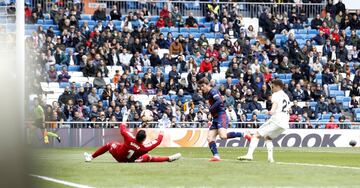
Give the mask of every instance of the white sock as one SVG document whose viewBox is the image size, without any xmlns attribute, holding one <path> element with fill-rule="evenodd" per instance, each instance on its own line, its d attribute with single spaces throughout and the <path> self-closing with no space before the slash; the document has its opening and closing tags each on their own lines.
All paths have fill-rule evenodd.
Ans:
<svg viewBox="0 0 360 188">
<path fill-rule="evenodd" d="M 273 160 L 273 145 L 272 140 L 267 140 L 266 139 L 265 144 L 267 148 L 268 154 L 268 158 L 269 160 Z"/>
<path fill-rule="evenodd" d="M 259 139 L 255 137 L 254 136 L 251 140 L 251 141 L 249 145 L 247 156 L 253 157 L 253 154 L 258 145 Z"/>
</svg>

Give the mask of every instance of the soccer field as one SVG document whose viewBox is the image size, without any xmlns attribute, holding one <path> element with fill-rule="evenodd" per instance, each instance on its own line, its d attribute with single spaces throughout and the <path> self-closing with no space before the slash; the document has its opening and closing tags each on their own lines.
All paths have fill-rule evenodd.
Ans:
<svg viewBox="0 0 360 188">
<path fill-rule="evenodd" d="M 84 163 L 83 152 L 93 152 L 95 148 L 68 148 L 66 149 L 36 149 L 33 154 L 36 161 L 31 170 L 31 174 L 43 176 L 90 187 L 270 187 L 330 187 L 360 187 L 360 148 L 275 148 L 275 156 L 276 163 L 270 164 L 266 163 L 267 153 L 266 149 L 260 149 L 255 152 L 255 160 L 251 162 L 245 162 L 237 161 L 236 158 L 247 151 L 243 148 L 219 148 L 223 161 L 214 163 L 208 162 L 210 155 L 208 148 L 158 148 L 151 152 L 152 155 L 170 155 L 179 152 L 184 156 L 181 160 L 170 163 L 131 163 L 125 164 L 117 163 L 108 152 L 89 163 Z M 55 183 L 35 177 L 30 178 L 37 187 L 68 187 L 60 183 Z"/>
</svg>

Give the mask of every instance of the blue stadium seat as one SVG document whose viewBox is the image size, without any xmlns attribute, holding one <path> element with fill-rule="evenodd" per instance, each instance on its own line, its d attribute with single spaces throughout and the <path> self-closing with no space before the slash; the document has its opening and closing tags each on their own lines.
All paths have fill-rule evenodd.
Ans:
<svg viewBox="0 0 360 188">
<path fill-rule="evenodd" d="M 189 31 L 189 29 L 187 28 L 180 28 L 180 33 L 188 33 Z"/>
<path fill-rule="evenodd" d="M 257 118 L 260 119 L 264 119 L 264 120 L 268 118 L 268 115 L 264 114 L 257 114 Z"/>
<path fill-rule="evenodd" d="M 345 96 L 344 91 L 335 91 L 331 90 L 330 93 L 330 97 L 343 96 Z"/>
<path fill-rule="evenodd" d="M 172 32 L 173 37 L 174 39 L 178 37 L 180 34 L 181 33 L 176 32 Z"/>
<path fill-rule="evenodd" d="M 205 27 L 210 28 L 211 26 L 211 22 L 206 22 L 202 25 Z"/>
<path fill-rule="evenodd" d="M 342 102 L 342 106 L 344 110 L 348 110 L 349 108 L 349 102 Z"/>
<path fill-rule="evenodd" d="M 64 88 L 68 86 L 69 88 L 70 84 L 67 82 L 60 82 L 59 85 L 60 88 Z"/>
<path fill-rule="evenodd" d="M 179 32 L 179 28 L 175 27 L 171 27 L 170 30 L 170 32 Z"/>
<path fill-rule="evenodd" d="M 302 39 L 300 40 L 305 39 L 305 35 L 301 34 L 295 34 L 295 39 L 299 40 Z"/>
<path fill-rule="evenodd" d="M 198 17 L 197 20 L 199 24 L 202 24 L 206 22 L 206 18 L 204 17 Z"/>
<path fill-rule="evenodd" d="M 235 85 L 239 83 L 239 79 L 232 79 L 232 84 Z"/>
<path fill-rule="evenodd" d="M 329 90 L 332 91 L 330 90 L 336 91 L 334 90 L 339 90 L 339 85 L 337 84 L 332 84 L 328 85 Z"/>
<path fill-rule="evenodd" d="M 252 115 L 254 114 L 249 113 L 247 115 L 246 113 L 247 120 L 248 120 L 252 119 Z"/>
<path fill-rule="evenodd" d="M 289 84 L 291 81 L 291 79 L 282 79 L 283 83 L 285 84 Z"/>
<path fill-rule="evenodd" d="M 76 71 L 80 71 L 80 66 L 69 66 L 68 69 L 69 72 Z"/>
<path fill-rule="evenodd" d="M 351 101 L 351 97 L 344 97 L 342 102 L 347 103 Z"/>
<path fill-rule="evenodd" d="M 341 103 L 343 102 L 344 96 L 336 96 L 336 102 Z"/>
<path fill-rule="evenodd" d="M 44 24 L 44 20 L 39 19 L 37 22 L 37 24 Z"/>
<path fill-rule="evenodd" d="M 318 30 L 314 29 L 310 29 L 308 32 L 308 34 L 316 34 L 314 35 L 318 34 Z"/>
<path fill-rule="evenodd" d="M 192 99 L 192 96 L 190 95 L 184 95 L 182 99 L 182 102 L 184 102 L 188 101 Z"/>
<path fill-rule="evenodd" d="M 103 101 L 103 106 L 104 108 L 108 108 L 109 104 L 108 100 L 103 100 L 102 103 Z"/>
<path fill-rule="evenodd" d="M 307 34 L 308 32 L 308 30 L 306 29 L 298 29 L 300 30 L 295 30 L 295 34 Z"/>
<path fill-rule="evenodd" d="M 355 116 L 355 120 L 358 121 L 360 121 L 360 113 L 357 113 Z"/>
<path fill-rule="evenodd" d="M 103 88 L 99 88 L 98 90 L 97 88 L 97 95 L 102 95 L 102 94 L 104 90 Z"/>
<path fill-rule="evenodd" d="M 159 16 L 151 16 L 149 21 L 157 21 L 159 18 Z"/>
<path fill-rule="evenodd" d="M 360 108 L 357 108 L 353 109 L 355 114 L 358 113 L 360 113 Z"/>
<path fill-rule="evenodd" d="M 205 37 L 209 39 L 211 38 L 215 38 L 215 37 L 214 33 L 205 33 Z"/>
<path fill-rule="evenodd" d="M 200 4 L 198 3 L 185 3 L 185 8 L 189 10 L 199 10 L 200 8 Z"/>
<path fill-rule="evenodd" d="M 209 33 L 210 32 L 210 28 L 201 28 L 198 30 L 202 33 Z"/>
<path fill-rule="evenodd" d="M 92 20 L 92 15 L 86 14 L 81 14 L 81 20 Z"/>
<path fill-rule="evenodd" d="M 230 61 L 223 61 L 225 62 L 221 62 L 220 65 L 222 67 L 229 67 Z"/>
<path fill-rule="evenodd" d="M 224 34 L 220 33 L 215 33 L 215 38 L 219 38 L 222 39 L 224 36 Z"/>
<path fill-rule="evenodd" d="M 284 74 L 286 75 L 286 79 L 292 79 L 292 74 L 290 73 L 288 74 Z"/>
<path fill-rule="evenodd" d="M 195 38 L 200 38 L 201 33 L 192 33 L 192 34 L 194 37 Z M 190 27 L 190 29 L 191 29 L 191 28 Z"/>
<path fill-rule="evenodd" d="M 165 28 L 160 28 L 160 32 L 164 33 L 165 32 L 169 32 L 171 30 L 167 27 L 163 27 Z"/>
<path fill-rule="evenodd" d="M 199 32 L 199 29 L 197 28 L 189 28 L 189 32 L 191 33 L 195 33 Z"/>
<path fill-rule="evenodd" d="M 53 25 L 54 24 L 53 20 L 44 20 L 44 24 L 49 25 Z"/>
<path fill-rule="evenodd" d="M 226 79 L 219 79 L 221 80 L 217 80 L 218 84 L 220 84 L 221 85 L 226 83 Z"/>
<path fill-rule="evenodd" d="M 275 77 L 277 77 L 281 80 L 287 79 L 286 78 L 286 74 L 277 74 L 277 76 Z"/>
<path fill-rule="evenodd" d="M 322 114 L 322 115 L 321 119 L 324 120 L 329 120 L 332 114 Z"/>
</svg>

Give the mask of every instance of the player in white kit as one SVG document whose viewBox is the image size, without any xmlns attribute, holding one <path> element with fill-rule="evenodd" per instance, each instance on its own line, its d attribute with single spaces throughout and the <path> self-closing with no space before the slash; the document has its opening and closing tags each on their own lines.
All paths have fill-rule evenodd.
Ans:
<svg viewBox="0 0 360 188">
<path fill-rule="evenodd" d="M 275 139 L 277 137 L 289 127 L 289 117 L 290 117 L 288 112 L 290 108 L 290 101 L 288 96 L 283 90 L 283 82 L 280 80 L 274 80 L 272 83 L 272 92 L 273 90 L 272 99 L 272 107 L 268 114 L 271 115 L 270 119 L 265 122 L 257 131 L 251 138 L 251 141 L 249 145 L 248 152 L 245 156 L 238 157 L 238 160 L 253 160 L 253 155 L 254 151 L 258 145 L 259 139 L 264 137 L 265 141 L 265 144 L 267 148 L 268 152 L 268 162 L 274 162 L 273 155 L 273 146 L 272 139 Z"/>
</svg>

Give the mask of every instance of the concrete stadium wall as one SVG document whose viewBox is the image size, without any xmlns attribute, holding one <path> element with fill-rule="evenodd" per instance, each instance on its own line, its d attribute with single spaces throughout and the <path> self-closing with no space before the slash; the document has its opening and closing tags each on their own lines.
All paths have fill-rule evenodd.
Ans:
<svg viewBox="0 0 360 188">
<path fill-rule="evenodd" d="M 360 143 L 360 130 L 353 129 L 349 130 L 336 130 L 314 129 L 291 129 L 287 130 L 273 141 L 275 147 L 349 147 L 349 141 L 354 140 Z M 98 147 L 110 141 L 117 141 L 122 142 L 122 138 L 119 132 L 119 129 L 58 129 L 53 131 L 61 136 L 62 140 L 60 144 L 54 139 L 50 140 L 50 144 L 46 145 L 46 147 Z M 165 129 L 165 135 L 160 147 L 208 147 L 207 140 L 207 129 L 184 129 L 173 128 L 171 129 Z M 217 139 L 217 144 L 221 147 L 246 147 L 249 143 L 244 138 L 224 140 Z M 40 130 L 36 130 L 32 139 L 32 143 L 39 146 L 45 146 L 42 142 Z M 148 137 L 147 142 L 156 138 L 160 130 L 161 129 L 146 129 Z M 228 129 L 228 131 L 247 131 L 254 132 L 254 129 Z M 264 142 L 260 141 L 258 146 L 263 147 L 264 146 Z M 137 129 L 129 129 L 129 132 L 135 133 Z"/>
</svg>

